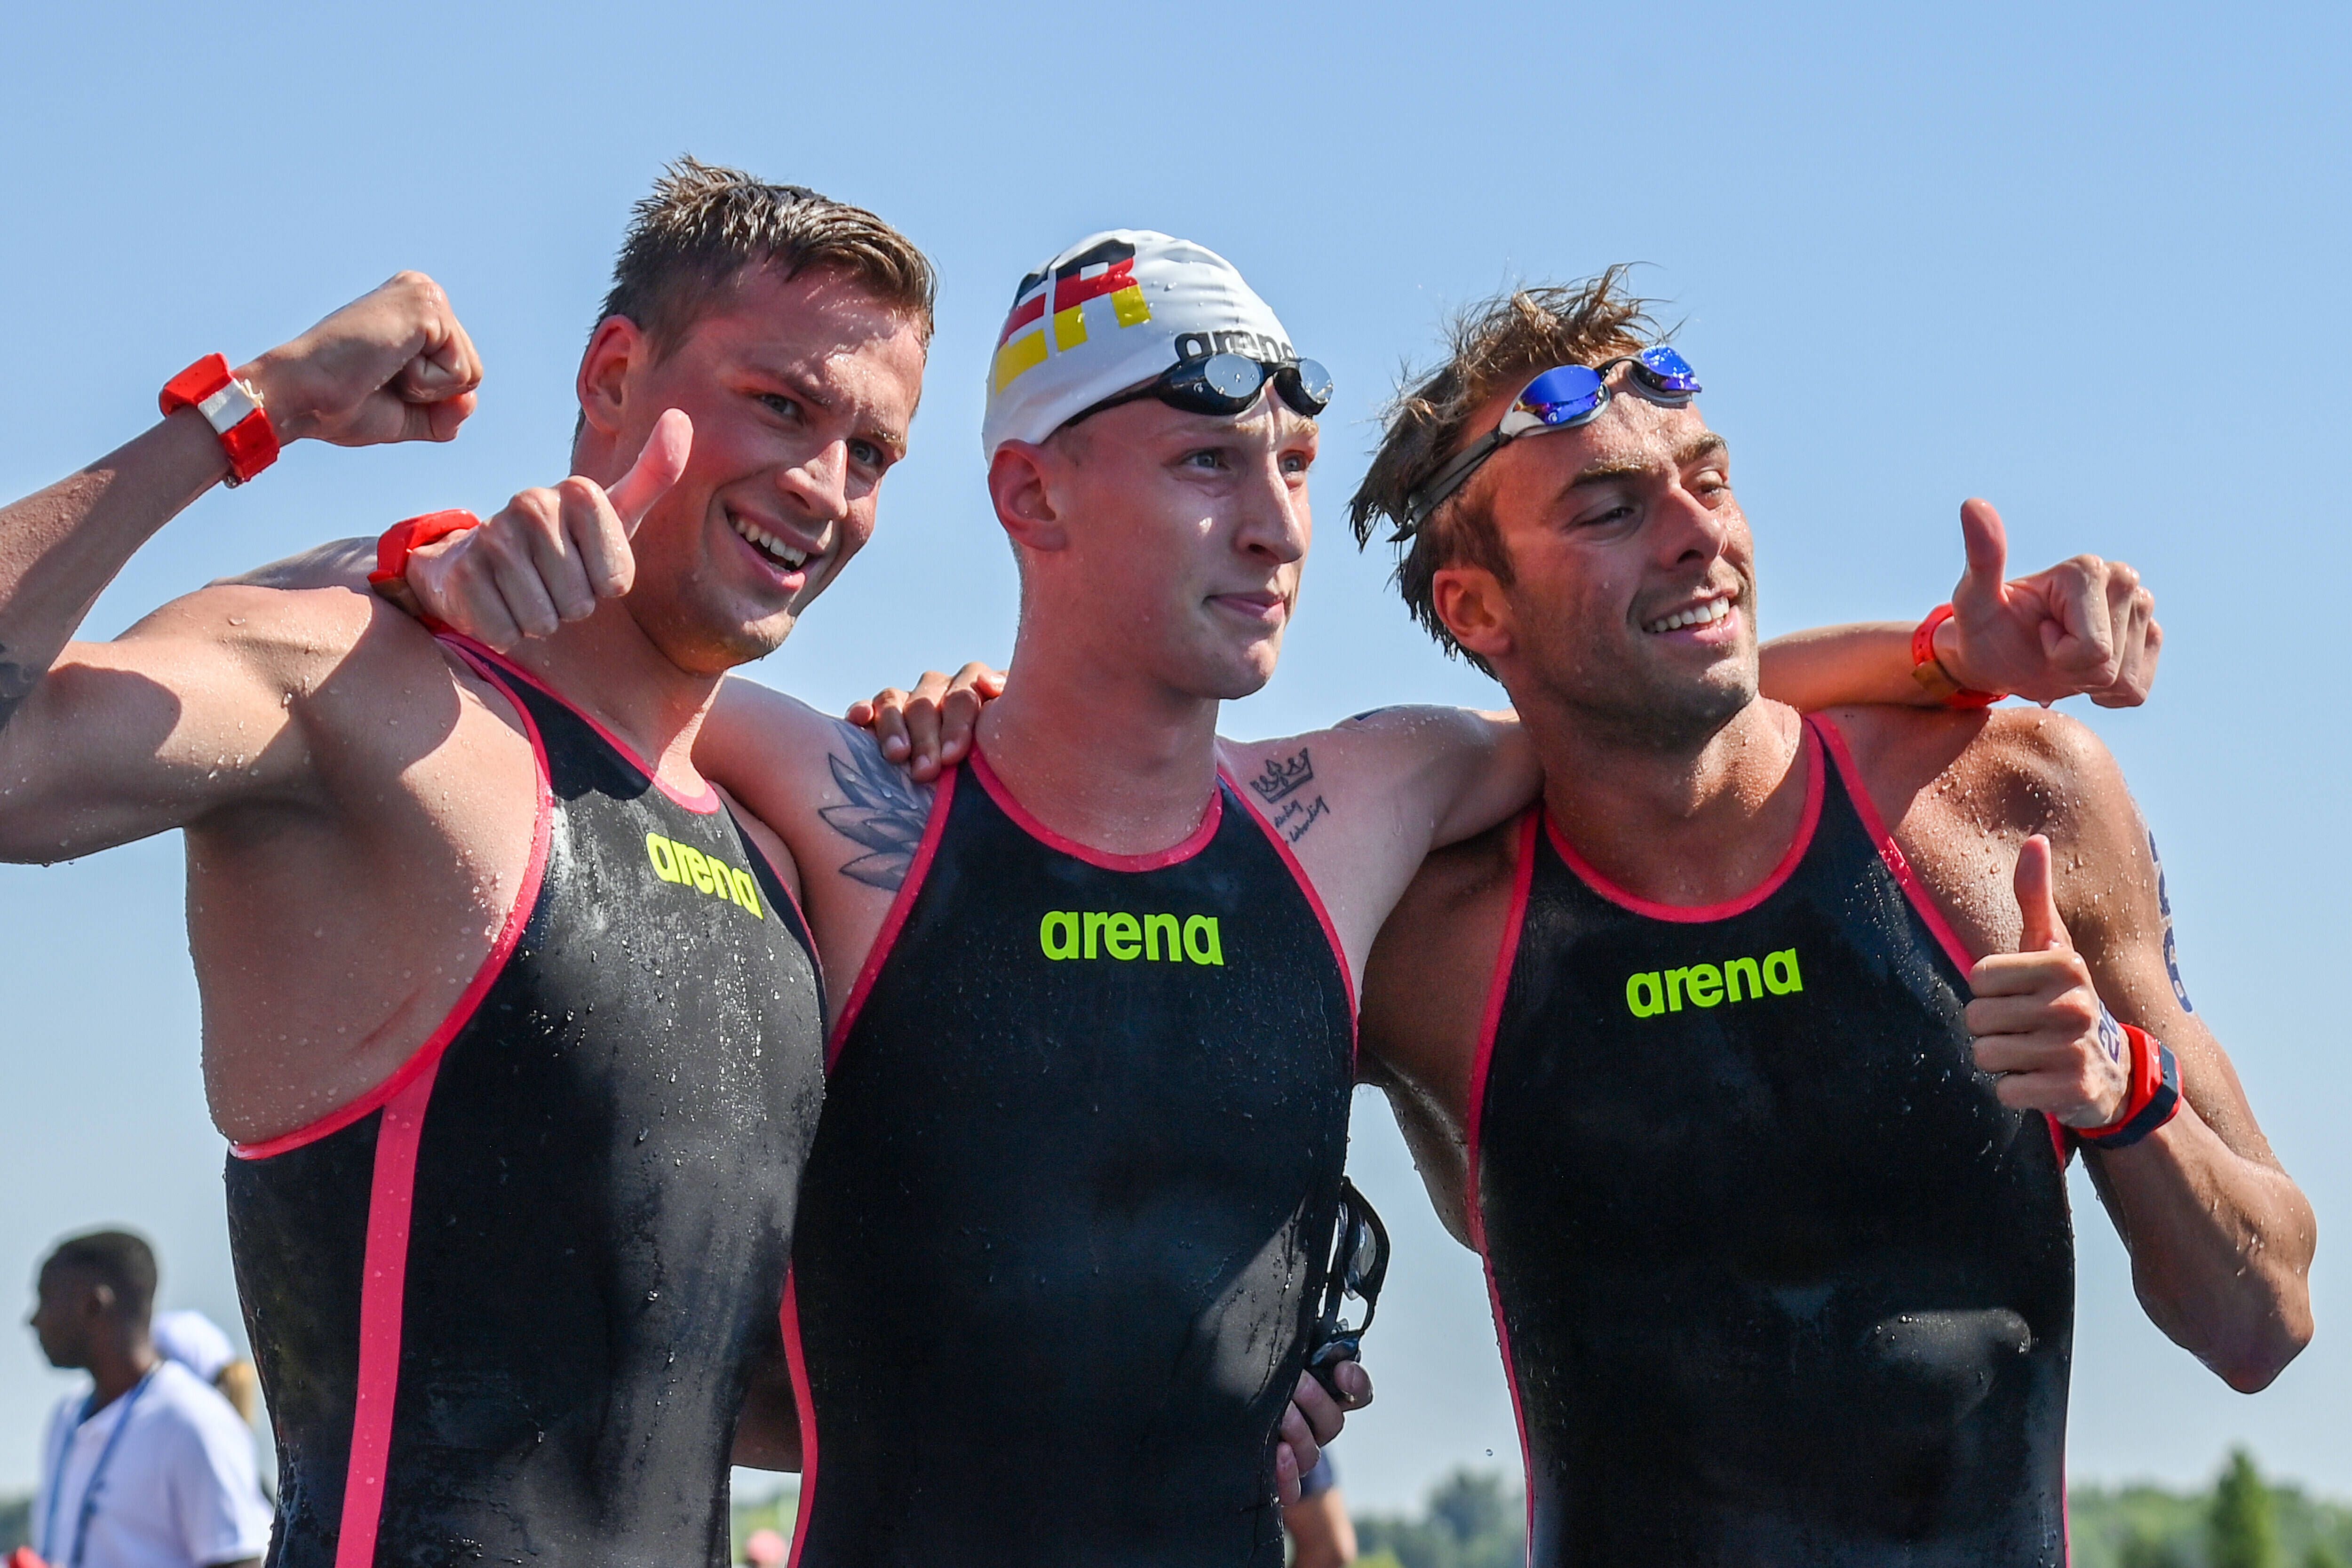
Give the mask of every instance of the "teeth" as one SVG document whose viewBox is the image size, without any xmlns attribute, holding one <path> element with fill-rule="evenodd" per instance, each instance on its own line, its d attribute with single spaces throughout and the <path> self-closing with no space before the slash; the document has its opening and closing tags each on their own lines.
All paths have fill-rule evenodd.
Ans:
<svg viewBox="0 0 2352 1568">
<path fill-rule="evenodd" d="M 1715 598 L 1692 608 L 1647 624 L 1645 630 L 1654 635 L 1689 626 L 1711 624 L 1730 614 L 1731 606 L 1728 598 Z"/>
<path fill-rule="evenodd" d="M 792 547 L 770 533 L 730 514 L 729 520 L 734 531 L 761 552 L 790 570 L 799 570 L 809 558 L 808 553 Z"/>
</svg>

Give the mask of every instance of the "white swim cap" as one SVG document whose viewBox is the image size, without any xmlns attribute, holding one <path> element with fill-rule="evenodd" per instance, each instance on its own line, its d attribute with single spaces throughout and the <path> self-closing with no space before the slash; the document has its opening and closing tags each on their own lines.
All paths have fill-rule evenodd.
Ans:
<svg viewBox="0 0 2352 1568">
<path fill-rule="evenodd" d="M 1273 312 L 1227 260 L 1201 246 L 1152 231 L 1112 230 L 1083 238 L 1022 280 L 992 361 L 983 430 L 984 459 L 1008 440 L 1042 441 L 1071 416 L 1115 393 L 1143 383 L 1183 360 L 1230 352 L 1269 363 L 1295 358 L 1287 334 Z"/>
<path fill-rule="evenodd" d="M 159 1314 L 152 1322 L 151 1335 L 155 1349 L 167 1359 L 180 1363 L 206 1383 L 214 1382 L 236 1355 L 225 1331 L 199 1310 L 183 1310 Z"/>
</svg>

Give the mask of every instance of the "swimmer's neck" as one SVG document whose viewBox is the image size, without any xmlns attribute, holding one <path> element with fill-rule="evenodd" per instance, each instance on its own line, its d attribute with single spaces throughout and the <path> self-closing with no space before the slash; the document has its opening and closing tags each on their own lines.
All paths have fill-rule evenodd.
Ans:
<svg viewBox="0 0 2352 1568">
<path fill-rule="evenodd" d="M 1729 901 L 1753 889 L 1778 865 L 1801 826 L 1809 783 L 1800 714 L 1786 705 L 1758 698 L 1709 734 L 1679 741 L 1624 731 L 1569 710 L 1548 711 L 1540 697 L 1518 708 L 1544 763 L 1546 807 L 1570 844 L 1608 880 L 1635 896 L 1663 903 L 1695 906 Z"/>
<path fill-rule="evenodd" d="M 563 625 L 551 637 L 527 640 L 505 656 L 572 707 L 592 718 L 654 767 L 662 783 L 683 794 L 698 795 L 705 784 L 691 761 L 692 747 L 725 675 L 686 670 L 655 643 L 620 601 L 609 600 L 584 620 Z"/>
<path fill-rule="evenodd" d="M 1136 660 L 1078 646 L 1032 621 L 1024 622 L 1008 670 L 1005 693 L 984 710 L 978 725 L 979 746 L 989 766 L 1027 812 L 1053 831 L 1095 849 L 1120 855 L 1150 854 L 1181 843 L 1197 827 L 1216 788 L 1218 700 L 1181 692 L 1137 668 Z"/>
</svg>

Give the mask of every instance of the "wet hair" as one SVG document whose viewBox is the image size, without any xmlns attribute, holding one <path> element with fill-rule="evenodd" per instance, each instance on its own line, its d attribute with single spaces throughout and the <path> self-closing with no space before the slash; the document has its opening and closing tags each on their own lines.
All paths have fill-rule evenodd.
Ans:
<svg viewBox="0 0 2352 1568">
<path fill-rule="evenodd" d="M 53 1268 L 71 1268 L 111 1288 L 120 1309 L 136 1321 L 145 1321 L 151 1314 L 158 1280 L 158 1268 L 153 1250 L 144 1239 L 130 1232 L 108 1230 L 71 1237 L 59 1244 L 43 1265 L 43 1274 Z"/>
<path fill-rule="evenodd" d="M 740 170 L 704 163 L 688 155 L 669 163 L 646 197 L 636 203 L 598 320 L 625 315 L 646 334 L 658 356 L 674 351 L 698 319 L 747 267 L 770 266 L 786 279 L 812 268 L 840 271 L 881 304 L 914 322 L 926 347 L 933 331 L 936 274 L 931 262 L 911 241 L 870 211 L 835 201 L 804 186 L 764 183 Z"/>
<path fill-rule="evenodd" d="M 1410 497 L 1472 438 L 1467 421 L 1487 400 L 1548 369 L 1565 364 L 1595 365 L 1664 340 L 1648 301 L 1625 288 L 1628 267 L 1621 264 L 1582 282 L 1520 289 L 1467 306 L 1448 323 L 1444 361 L 1402 389 L 1382 415 L 1383 438 L 1349 506 L 1350 523 L 1361 547 L 1383 520 L 1402 530 Z M 1411 614 L 1447 650 L 1493 673 L 1485 658 L 1460 647 L 1434 608 L 1433 578 L 1444 567 L 1466 564 L 1485 568 L 1507 587 L 1514 571 L 1487 497 L 1474 478 L 1410 535 L 1393 578 Z"/>
</svg>

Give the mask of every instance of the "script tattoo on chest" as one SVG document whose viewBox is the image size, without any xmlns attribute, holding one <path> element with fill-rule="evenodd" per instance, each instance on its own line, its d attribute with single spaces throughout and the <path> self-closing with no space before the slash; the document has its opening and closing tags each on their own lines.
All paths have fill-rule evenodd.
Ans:
<svg viewBox="0 0 2352 1568">
<path fill-rule="evenodd" d="M 871 887 L 894 893 L 902 886 L 922 838 L 934 792 L 930 786 L 915 786 L 901 769 L 887 761 L 870 733 L 841 723 L 844 747 L 828 754 L 831 774 L 845 801 L 820 808 L 819 816 L 832 829 L 864 850 L 839 868 L 843 875 Z"/>
<path fill-rule="evenodd" d="M 1328 814 L 1330 809 L 1319 792 L 1309 799 L 1305 792 L 1315 781 L 1309 748 L 1303 748 L 1288 761 L 1268 758 L 1261 773 L 1249 781 L 1249 786 L 1269 810 L 1271 823 L 1293 846 L 1299 842 L 1316 821 Z"/>
</svg>

